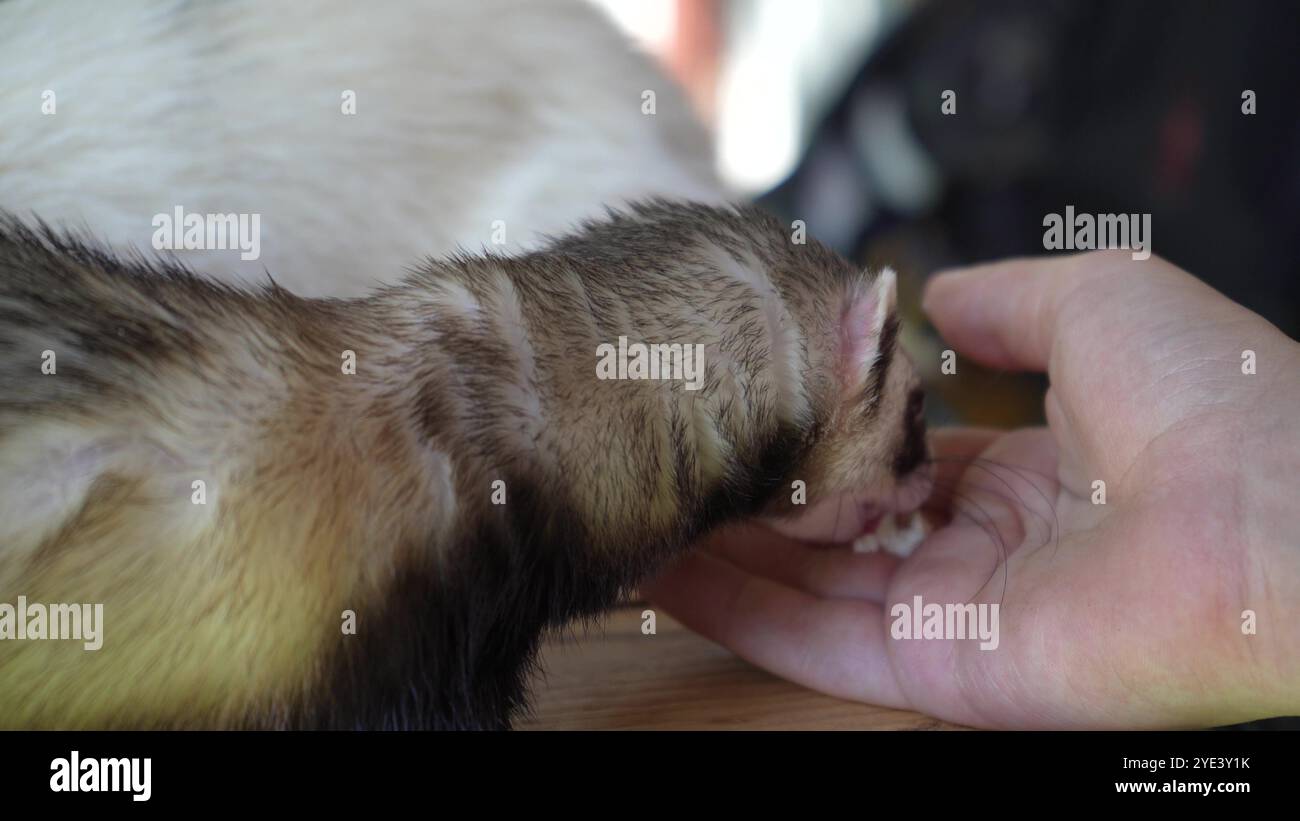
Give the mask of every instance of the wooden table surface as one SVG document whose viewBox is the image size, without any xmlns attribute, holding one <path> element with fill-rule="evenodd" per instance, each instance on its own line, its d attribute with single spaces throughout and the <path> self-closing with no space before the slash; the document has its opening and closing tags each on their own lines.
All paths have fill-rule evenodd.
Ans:
<svg viewBox="0 0 1300 821">
<path fill-rule="evenodd" d="M 518 729 L 940 729 L 957 729 L 952 725 L 915 713 L 849 702 L 817 693 L 757 669 L 723 648 L 691 632 L 658 610 L 655 635 L 642 635 L 640 614 L 648 606 L 638 604 L 619 608 L 589 634 L 550 640 L 543 651 L 543 674 L 534 683 L 534 716 L 518 723 Z"/>
</svg>

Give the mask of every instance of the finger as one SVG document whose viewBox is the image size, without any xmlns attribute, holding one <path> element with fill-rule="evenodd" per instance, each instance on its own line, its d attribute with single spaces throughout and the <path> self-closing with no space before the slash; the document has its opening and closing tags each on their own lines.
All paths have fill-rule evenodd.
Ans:
<svg viewBox="0 0 1300 821">
<path fill-rule="evenodd" d="M 897 557 L 884 552 L 858 553 L 845 546 L 812 545 L 789 538 L 755 523 L 721 530 L 709 539 L 708 546 L 714 554 L 745 571 L 821 598 L 854 598 L 883 602 L 888 583 L 899 562 Z"/>
<path fill-rule="evenodd" d="M 764 525 L 787 538 L 804 542 L 843 543 L 852 540 L 862 533 L 872 515 L 871 511 L 850 493 L 831 494 L 802 508 L 797 513 L 774 517 L 769 516 L 760 518 Z"/>
<path fill-rule="evenodd" d="M 1127 262 L 1127 256 L 1103 253 L 1018 259 L 941 273 L 929 280 L 922 305 L 944 338 L 964 354 L 992 367 L 1020 370 L 1046 371 L 1058 330 L 1058 314 L 1067 297 L 1085 280 L 1112 272 Z"/>
<path fill-rule="evenodd" d="M 889 665 L 885 645 L 885 619 L 881 605 L 854 599 L 822 599 L 755 575 L 707 553 L 695 553 L 678 563 L 645 588 L 649 599 L 689 628 L 725 646 L 744 659 L 779 676 L 835 696 L 901 708 L 908 706 Z"/>
</svg>

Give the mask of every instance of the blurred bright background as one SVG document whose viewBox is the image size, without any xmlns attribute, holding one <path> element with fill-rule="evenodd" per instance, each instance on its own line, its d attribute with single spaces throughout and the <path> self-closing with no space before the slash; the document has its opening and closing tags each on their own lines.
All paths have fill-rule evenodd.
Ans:
<svg viewBox="0 0 1300 821">
<path fill-rule="evenodd" d="M 827 0 L 813 3 L 788 0 L 733 2 L 714 0 L 594 0 L 621 28 L 645 50 L 662 60 L 689 92 L 698 112 L 715 132 L 719 176 L 737 192 L 756 195 L 774 187 L 794 170 L 811 130 L 855 72 L 888 20 L 898 20 L 909 3 L 874 0 Z"/>
</svg>

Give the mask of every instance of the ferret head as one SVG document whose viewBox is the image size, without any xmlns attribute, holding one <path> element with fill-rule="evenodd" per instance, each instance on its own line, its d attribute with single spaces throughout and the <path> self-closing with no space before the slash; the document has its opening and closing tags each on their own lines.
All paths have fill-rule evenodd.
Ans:
<svg viewBox="0 0 1300 821">
<path fill-rule="evenodd" d="M 924 394 L 912 363 L 899 344 L 899 321 L 896 308 L 896 275 L 886 268 L 874 277 L 864 273 L 838 280 L 831 289 L 829 303 L 818 306 L 829 322 L 818 323 L 822 365 L 817 433 L 800 468 L 807 487 L 806 507 L 780 504 L 772 524 L 789 535 L 815 541 L 847 541 L 873 529 L 883 514 L 912 511 L 924 501 L 932 482 L 923 415 Z"/>
<path fill-rule="evenodd" d="M 556 270 L 583 280 L 581 309 L 590 309 L 594 337 L 574 323 L 581 348 L 598 341 L 610 350 L 621 334 L 632 340 L 700 342 L 707 374 L 696 387 L 646 388 L 595 379 L 586 359 L 574 367 L 572 384 L 563 392 L 582 401 L 551 406 L 573 414 L 568 441 L 593 443 L 585 464 L 601 464 L 612 454 L 627 454 L 632 474 L 621 484 L 602 480 L 586 506 L 593 511 L 641 511 L 623 488 L 656 498 L 653 511 L 678 510 L 674 503 L 696 497 L 704 509 L 770 516 L 803 539 L 843 541 L 861 535 L 880 514 L 912 510 L 929 492 L 920 382 L 899 343 L 895 274 L 888 269 L 874 276 L 755 206 L 720 207 L 655 200 L 587 225 L 583 231 L 555 241 L 547 252 L 517 263 L 532 266 L 519 280 L 556 280 Z M 573 306 L 556 301 L 537 308 L 539 326 L 553 326 L 553 317 L 576 313 Z M 603 420 L 631 414 L 634 406 L 641 422 L 626 436 Z"/>
</svg>

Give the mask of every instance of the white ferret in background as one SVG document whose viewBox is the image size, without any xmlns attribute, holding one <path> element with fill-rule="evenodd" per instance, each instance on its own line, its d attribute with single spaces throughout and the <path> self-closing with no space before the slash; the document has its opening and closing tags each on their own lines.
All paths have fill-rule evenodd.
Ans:
<svg viewBox="0 0 1300 821">
<path fill-rule="evenodd" d="M 636 53 L 599 10 L 577 0 L 404 3 L 331 0 L 302 4 L 261 2 L 186 3 L 17 0 L 0 4 L 0 47 L 6 80 L 0 90 L 0 210 L 83 231 L 121 251 L 132 246 L 153 254 L 157 215 L 255 214 L 261 232 L 257 259 L 241 259 L 240 250 L 177 250 L 176 255 L 192 269 L 229 282 L 265 283 L 268 271 L 280 286 L 305 296 L 355 296 L 394 280 L 425 258 L 465 250 L 519 251 L 629 201 L 654 195 L 720 203 L 708 142 L 681 92 L 643 55 Z M 643 94 L 655 93 L 654 113 L 643 113 Z"/>
</svg>

